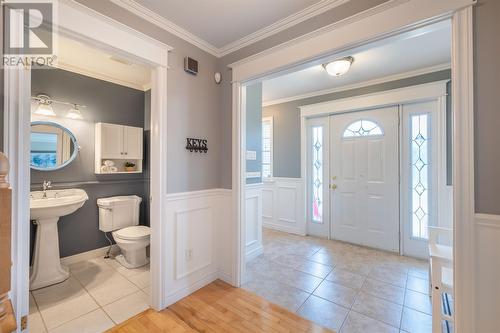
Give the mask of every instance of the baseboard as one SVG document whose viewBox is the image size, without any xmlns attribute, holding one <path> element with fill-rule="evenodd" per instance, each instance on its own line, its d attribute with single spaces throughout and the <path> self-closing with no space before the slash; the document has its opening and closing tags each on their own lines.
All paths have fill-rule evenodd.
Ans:
<svg viewBox="0 0 500 333">
<path fill-rule="evenodd" d="M 307 235 L 298 229 L 300 228 L 280 225 L 267 222 L 263 222 L 263 227 L 266 228 L 284 232 L 301 236 L 305 236 Z"/>
<path fill-rule="evenodd" d="M 249 261 L 257 257 L 263 253 L 263 247 L 261 246 L 256 248 L 252 250 L 251 250 L 246 253 L 246 260 Z"/>
<path fill-rule="evenodd" d="M 61 258 L 61 264 L 68 265 L 69 265 L 82 261 L 92 259 L 99 257 L 104 257 L 109 248 L 109 246 L 108 246 L 100 248 L 81 253 L 74 255 Z M 119 251 L 119 247 L 115 244 L 114 244 L 111 249 L 111 253 L 118 253 Z"/>
<path fill-rule="evenodd" d="M 219 279 L 231 285 L 233 285 L 233 279 L 232 275 L 229 274 L 225 272 L 221 271 L 219 271 Z"/>
<path fill-rule="evenodd" d="M 188 286 L 175 291 L 166 297 L 165 302 L 167 307 L 188 296 L 198 290 L 211 283 L 219 278 L 220 272 L 215 270 L 214 272 L 210 273 L 193 283 Z"/>
</svg>

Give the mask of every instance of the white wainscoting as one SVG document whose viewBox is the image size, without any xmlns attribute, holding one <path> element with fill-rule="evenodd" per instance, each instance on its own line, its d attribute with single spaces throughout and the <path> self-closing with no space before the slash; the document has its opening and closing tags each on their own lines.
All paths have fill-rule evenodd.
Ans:
<svg viewBox="0 0 500 333">
<path fill-rule="evenodd" d="M 200 288 L 219 278 L 229 282 L 232 278 L 232 258 L 228 253 L 230 248 L 223 248 L 229 245 L 226 238 L 231 227 L 231 190 L 219 189 L 171 194 L 167 195 L 166 209 L 167 213 L 167 220 L 162 222 L 166 224 L 166 234 L 164 238 L 168 252 L 166 270 L 166 303 L 170 305 Z"/>
<path fill-rule="evenodd" d="M 262 209 L 263 225 L 264 227 L 282 231 L 299 235 L 305 235 L 305 213 L 304 192 L 301 178 L 280 178 L 276 177 L 264 181 L 264 186 L 262 190 L 262 197 L 263 205 Z"/>
<path fill-rule="evenodd" d="M 262 217 L 263 201 L 262 199 L 263 183 L 257 184 L 249 184 L 245 186 L 246 214 L 245 223 L 246 221 L 246 260 L 250 260 L 258 256 L 263 253 L 262 238 Z"/>
<path fill-rule="evenodd" d="M 499 314 L 500 304 L 500 215 L 475 214 L 475 219 L 476 237 L 475 241 L 476 247 L 475 251 L 476 265 L 474 275 L 476 275 L 474 292 L 476 296 L 476 300 L 481 300 L 475 304 L 476 314 L 476 332 L 498 332 L 500 325 L 500 318 Z"/>
</svg>

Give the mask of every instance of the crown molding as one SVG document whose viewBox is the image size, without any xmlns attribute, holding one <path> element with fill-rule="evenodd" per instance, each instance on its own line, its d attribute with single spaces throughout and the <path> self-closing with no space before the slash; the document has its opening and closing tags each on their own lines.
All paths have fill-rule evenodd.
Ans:
<svg viewBox="0 0 500 333">
<path fill-rule="evenodd" d="M 219 48 L 179 26 L 169 20 L 132 0 L 109 0 L 113 3 L 146 20 L 201 49 L 219 58 L 234 52 L 242 48 L 257 42 L 307 20 L 348 2 L 352 0 L 322 0 L 302 10 L 272 24 L 256 31 L 240 39 L 223 46 Z"/>
<path fill-rule="evenodd" d="M 132 0 L 109 0 L 113 3 L 146 20 L 182 39 L 215 56 L 219 55 L 219 49 L 202 39 L 156 13 Z"/>
<path fill-rule="evenodd" d="M 451 63 L 447 63 L 425 68 L 383 77 L 381 78 L 343 86 L 329 89 L 315 91 L 304 94 L 278 99 L 263 102 L 262 106 L 265 107 L 304 99 L 314 97 L 345 91 L 362 88 L 370 86 L 413 77 L 449 69 L 451 68 Z"/>
<path fill-rule="evenodd" d="M 316 16 L 326 12 L 334 8 L 351 1 L 352 0 L 322 0 L 302 10 L 257 31 L 231 43 L 227 44 L 219 49 L 219 57 L 221 57 L 232 53 L 242 48 L 257 42 L 278 33 Z"/>
</svg>

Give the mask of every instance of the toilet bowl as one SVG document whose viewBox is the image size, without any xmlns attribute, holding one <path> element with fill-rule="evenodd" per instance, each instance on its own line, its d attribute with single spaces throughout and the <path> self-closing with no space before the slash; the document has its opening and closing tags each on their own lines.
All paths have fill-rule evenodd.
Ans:
<svg viewBox="0 0 500 333">
<path fill-rule="evenodd" d="M 139 218 L 140 204 L 142 200 L 140 197 L 133 195 L 131 196 L 123 196 L 97 199 L 97 204 L 99 208 L 99 229 L 105 232 L 112 232 L 112 236 L 122 252 L 115 259 L 123 266 L 127 268 L 135 268 L 143 266 L 150 262 L 146 254 L 146 249 L 150 242 L 150 227 L 139 225 Z"/>
<path fill-rule="evenodd" d="M 146 226 L 131 226 L 112 232 L 112 235 L 116 243 L 119 247 L 122 253 L 114 258 L 123 266 L 127 268 L 135 268 L 143 266 L 149 263 L 149 259 L 146 254 L 146 248 L 150 243 L 150 228 Z"/>
</svg>

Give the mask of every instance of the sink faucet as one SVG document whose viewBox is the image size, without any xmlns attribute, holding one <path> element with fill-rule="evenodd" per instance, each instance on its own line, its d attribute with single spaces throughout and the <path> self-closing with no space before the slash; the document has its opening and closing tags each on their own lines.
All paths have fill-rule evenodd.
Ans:
<svg viewBox="0 0 500 333">
<path fill-rule="evenodd" d="M 52 186 L 51 181 L 44 181 L 42 186 L 43 192 L 43 197 L 41 198 L 47 198 L 47 194 L 46 192 L 47 190 L 52 188 Z"/>
</svg>

